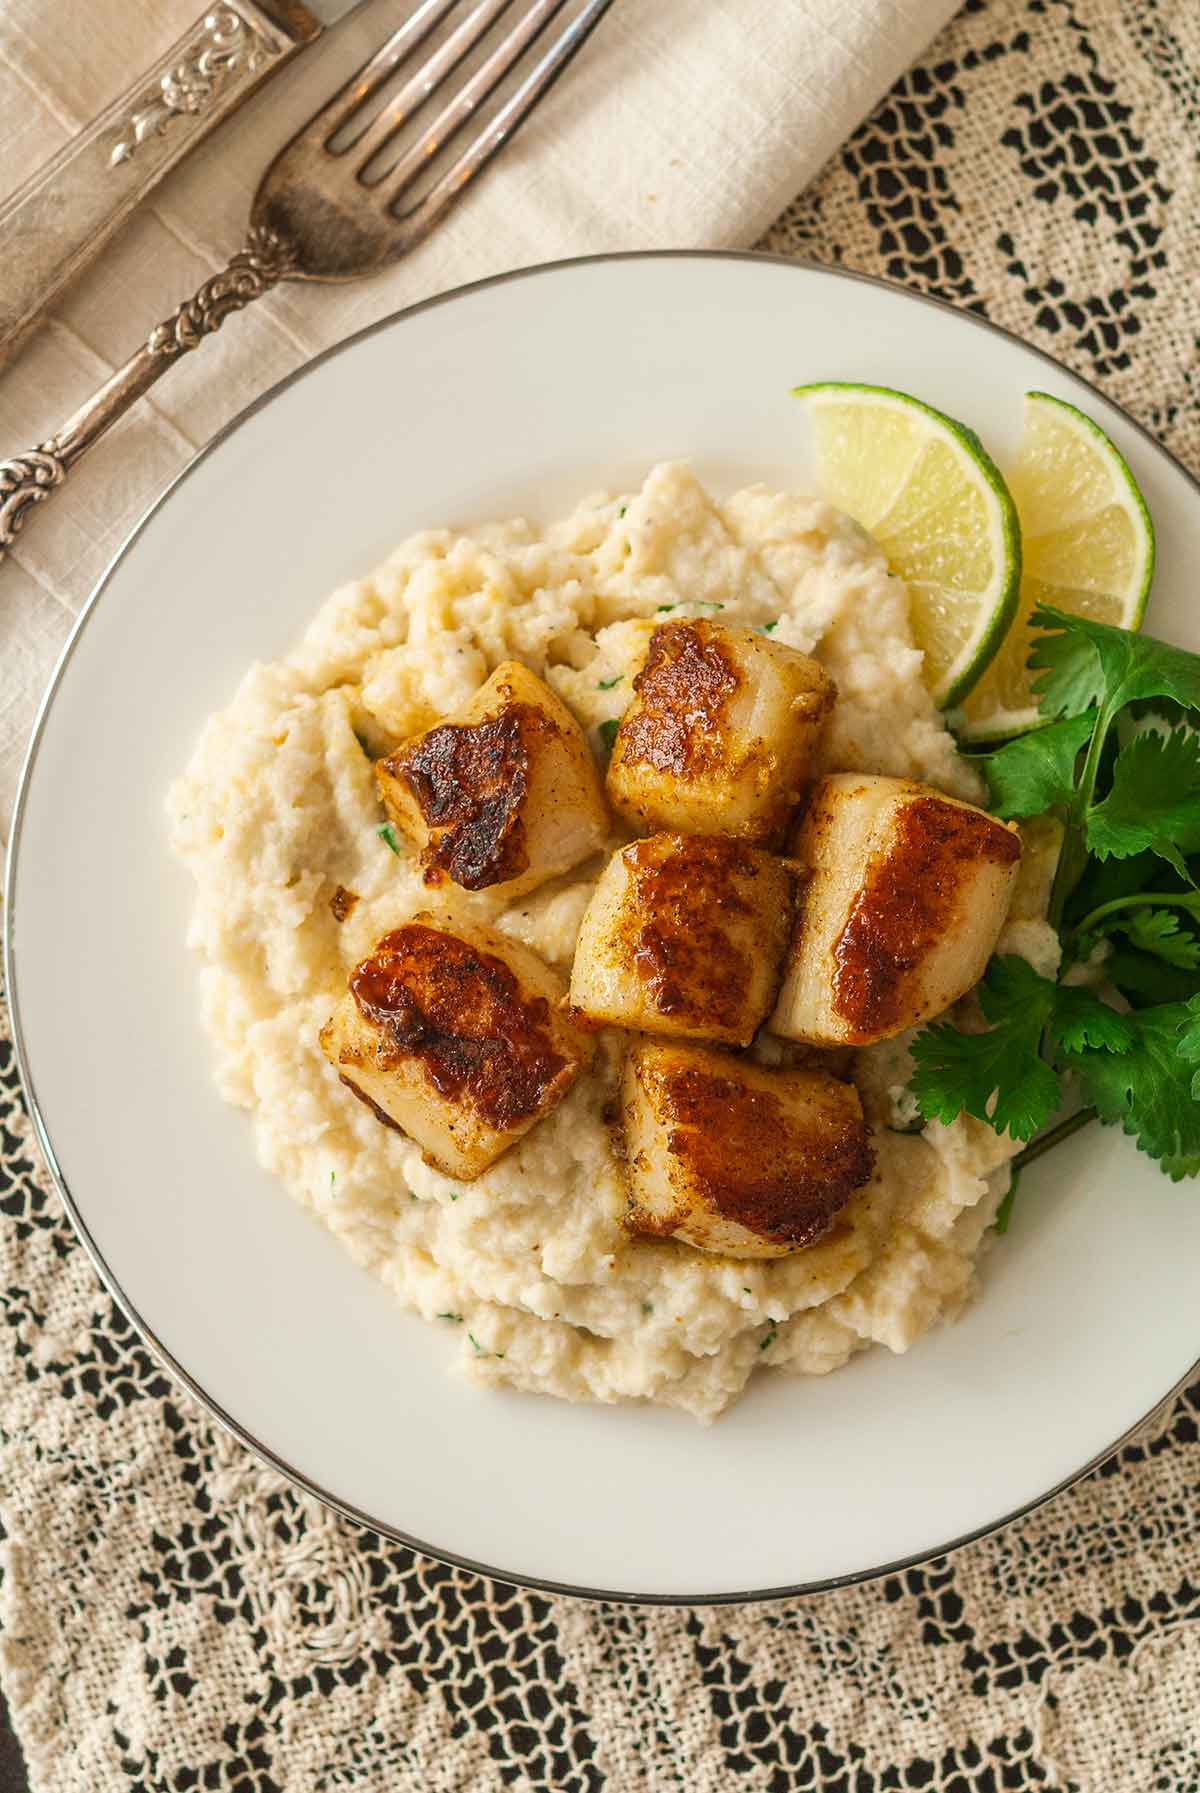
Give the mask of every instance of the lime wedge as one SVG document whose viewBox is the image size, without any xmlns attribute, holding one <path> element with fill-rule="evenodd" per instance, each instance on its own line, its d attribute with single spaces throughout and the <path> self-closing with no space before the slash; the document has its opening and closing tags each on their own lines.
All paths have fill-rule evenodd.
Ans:
<svg viewBox="0 0 1200 1793">
<path fill-rule="evenodd" d="M 1017 616 L 999 652 L 964 703 L 963 737 L 982 741 L 1022 733 L 1042 720 L 1031 696 L 1027 660 L 1032 638 L 1026 618 L 1038 601 L 1129 629 L 1141 626 L 1155 562 L 1155 536 L 1147 507 L 1126 462 L 1102 430 L 1074 406 L 1044 393 L 1030 391 L 1025 398 L 1024 435 L 1009 479 L 1022 527 L 1024 566 Z"/>
<path fill-rule="evenodd" d="M 813 422 L 823 494 L 870 533 L 910 591 L 913 635 L 924 654 L 924 678 L 939 706 L 954 704 L 973 686 L 999 646 L 1015 612 L 1021 567 L 1021 540 L 1016 511 L 1003 478 L 973 431 L 912 397 L 886 388 L 833 382 L 797 387 Z"/>
</svg>

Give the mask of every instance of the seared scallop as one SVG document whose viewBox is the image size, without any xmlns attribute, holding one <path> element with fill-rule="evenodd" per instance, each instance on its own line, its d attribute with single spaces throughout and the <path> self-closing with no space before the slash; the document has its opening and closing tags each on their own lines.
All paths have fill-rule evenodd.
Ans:
<svg viewBox="0 0 1200 1793">
<path fill-rule="evenodd" d="M 570 989 L 571 1004 L 593 1020 L 658 1034 L 747 1045 L 771 1008 L 792 923 L 794 887 L 790 866 L 759 849 L 729 837 L 659 834 L 626 847 L 612 857 L 597 883 L 579 932 Z"/>
<path fill-rule="evenodd" d="M 979 809 L 913 782 L 880 776 L 841 774 L 823 779 L 815 789 L 794 841 L 795 856 L 808 868 L 779 999 L 769 1025 L 775 1034 L 821 1046 L 862 1045 L 892 1036 L 947 1008 L 980 980 L 1004 921 L 1019 868 L 1021 845 L 1017 831 Z"/>
<path fill-rule="evenodd" d="M 497 885 L 514 897 L 575 866 L 603 844 L 610 826 L 600 777 L 580 725 L 548 686 L 519 662 L 503 662 L 458 715 L 444 721 L 376 762 L 376 778 L 389 816 L 422 853 L 427 883 L 448 879 L 471 891 Z"/>
<path fill-rule="evenodd" d="M 744 1059 L 697 1047 L 645 1041 L 629 1053 L 621 1099 L 631 1197 L 627 1225 L 635 1233 L 673 1237 L 700 1249 L 737 1258 L 774 1258 L 812 1246 L 829 1233 L 854 1191 L 870 1179 L 874 1167 L 869 1135 L 855 1088 L 823 1072 L 808 1069 L 769 1070 Z"/>
<path fill-rule="evenodd" d="M 320 1034 L 321 1047 L 344 1084 L 384 1122 L 419 1143 L 428 1163 L 460 1180 L 473 1180 L 558 1103 L 590 1059 L 593 1043 L 562 1012 L 563 987 L 554 973 L 528 949 L 490 930 L 422 915 L 386 934 L 350 975 L 348 992 Z"/>
<path fill-rule="evenodd" d="M 702 619 L 665 623 L 654 630 L 643 667 L 634 680 L 634 696 L 617 729 L 607 777 L 608 796 L 623 816 L 642 829 L 668 828 L 688 833 L 728 833 L 759 842 L 778 836 L 804 791 L 819 738 L 837 692 L 817 662 L 752 630 Z"/>
</svg>

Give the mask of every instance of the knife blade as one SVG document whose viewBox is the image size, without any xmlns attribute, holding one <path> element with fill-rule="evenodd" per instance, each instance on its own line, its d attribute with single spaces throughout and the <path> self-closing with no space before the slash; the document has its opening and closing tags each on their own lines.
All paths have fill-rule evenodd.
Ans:
<svg viewBox="0 0 1200 1793">
<path fill-rule="evenodd" d="M 186 155 L 267 80 L 332 25 L 355 9 L 361 0 L 223 0 L 207 9 L 171 48 L 0 206 L 0 365 L 7 361 L 62 290 L 94 259 L 132 211 Z"/>
</svg>

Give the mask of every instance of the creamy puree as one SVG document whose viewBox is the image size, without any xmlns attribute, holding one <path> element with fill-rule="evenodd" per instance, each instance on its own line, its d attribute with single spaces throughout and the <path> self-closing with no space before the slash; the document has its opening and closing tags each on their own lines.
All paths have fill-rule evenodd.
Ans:
<svg viewBox="0 0 1200 1793">
<path fill-rule="evenodd" d="M 668 1241 L 631 1240 L 622 1227 L 625 1195 L 604 1112 L 614 1085 L 622 1036 L 605 1034 L 597 1061 L 557 1110 L 473 1184 L 457 1183 L 423 1163 L 418 1148 L 385 1127 L 337 1081 L 316 1040 L 352 969 L 382 934 L 430 903 L 413 854 L 395 855 L 382 837 L 371 759 L 462 705 L 502 659 L 517 657 L 549 681 L 603 749 L 596 726 L 624 710 L 653 625 L 664 616 L 710 616 L 757 627 L 821 660 L 840 688 L 822 768 L 908 775 L 975 802 L 983 790 L 928 699 L 909 626 L 907 591 L 857 525 L 817 499 L 753 487 L 717 504 L 684 464 L 662 465 L 628 499 L 596 497 L 545 529 L 520 519 L 468 531 L 430 530 L 411 537 L 372 575 L 335 591 L 285 658 L 249 669 L 230 707 L 211 719 L 169 801 L 172 842 L 197 879 L 190 943 L 201 959 L 200 994 L 223 1097 L 249 1111 L 259 1158 L 400 1301 L 442 1329 L 471 1377 L 571 1399 L 651 1399 L 712 1419 L 760 1368 L 825 1374 L 873 1342 L 900 1353 L 972 1293 L 974 1259 L 1008 1181 L 1010 1143 L 969 1118 L 908 1133 L 904 1040 L 859 1052 L 854 1072 L 875 1131 L 877 1170 L 831 1239 L 784 1259 L 742 1263 Z M 566 973 L 599 860 L 509 905 L 494 893 L 441 888 L 438 906 L 497 925 Z M 1000 946 L 1052 966 L 1057 942 L 1037 916 L 1044 901 L 1035 854 Z M 758 1056 L 780 1062 L 791 1049 L 763 1037 Z"/>
</svg>

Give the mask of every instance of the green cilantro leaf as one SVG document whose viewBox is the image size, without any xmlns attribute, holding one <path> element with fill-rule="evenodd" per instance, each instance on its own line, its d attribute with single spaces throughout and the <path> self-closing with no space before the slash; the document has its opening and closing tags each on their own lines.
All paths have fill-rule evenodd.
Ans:
<svg viewBox="0 0 1200 1793">
<path fill-rule="evenodd" d="M 993 959 L 978 992 L 985 1018 L 993 1025 L 1000 1025 L 1019 1015 L 1022 1010 L 1031 1007 L 1040 1009 L 1043 1025 L 1053 1011 L 1056 986 L 1052 982 L 1038 974 L 1026 960 L 1013 954 Z"/>
<path fill-rule="evenodd" d="M 1089 1113 L 1121 1128 L 1174 1179 L 1200 1174 L 1200 896 L 1187 859 L 1200 853 L 1200 735 L 1189 717 L 1200 709 L 1200 657 L 1155 639 L 1041 604 L 1030 617 L 1039 634 L 1029 659 L 1039 709 L 1051 724 L 984 758 L 995 810 L 1005 818 L 1058 810 L 1065 826 L 1049 907 L 1052 925 L 1068 924 L 1063 940 L 1069 958 L 1084 959 L 1104 941 L 1103 975 L 1131 1004 L 1122 1015 L 1084 986 L 1051 983 L 1014 958 L 994 960 L 977 994 L 990 1031 L 966 1037 L 943 1022 L 918 1034 L 911 1049 L 917 1067 L 911 1088 L 925 1117 L 947 1120 L 964 1111 L 1022 1139 L 1041 1128 L 1059 1103 L 1059 1073 L 1075 1073 L 1086 1108 L 1045 1137 L 1048 1143 Z M 1119 749 L 1114 724 L 1127 705 L 1170 722 L 1136 734 Z"/>
<path fill-rule="evenodd" d="M 1176 1181 L 1200 1170 L 1200 1104 L 1194 1098 L 1192 1065 L 1200 1048 L 1196 1039 L 1194 1003 L 1175 1003 L 1144 1009 L 1126 1018 L 1135 1036 L 1132 1047 L 1124 1053 L 1088 1051 L 1065 1054 L 1065 1062 L 1077 1072 L 1085 1100 L 1094 1106 L 1105 1124 L 1117 1124 Z"/>
<path fill-rule="evenodd" d="M 597 689 L 604 691 L 610 690 L 614 688 L 622 682 L 624 675 L 617 675 L 611 678 L 597 681 Z"/>
<path fill-rule="evenodd" d="M 1088 1048 L 1100 1049 L 1119 1054 L 1131 1049 L 1134 1044 L 1134 1031 L 1128 1019 L 1102 1001 L 1085 987 L 1060 985 L 1057 989 L 1054 1010 L 1049 1022 L 1050 1039 L 1066 1052 L 1073 1052 Z"/>
<path fill-rule="evenodd" d="M 1059 610 L 1049 605 L 1038 605 L 1031 614 L 1031 626 L 1044 631 L 1031 652 L 1028 664 L 1039 673 L 1032 686 L 1044 715 L 1072 718 L 1095 706 L 1110 716 L 1130 701 L 1155 697 L 1172 699 L 1188 710 L 1200 709 L 1200 657 L 1150 637 Z"/>
<path fill-rule="evenodd" d="M 983 759 L 983 769 L 991 791 L 993 813 L 1004 819 L 1038 815 L 1056 806 L 1069 803 L 1075 790 L 1075 769 L 1079 752 L 1089 741 L 1097 719 L 1095 710 L 1091 709 L 1023 735 Z"/>
<path fill-rule="evenodd" d="M 439 1319 L 458 1324 L 463 1323 L 463 1315 L 448 1311 L 439 1313 L 435 1316 Z"/>
<path fill-rule="evenodd" d="M 1188 1064 L 1200 1066 L 1200 993 L 1196 993 L 1184 1006 L 1185 1018 L 1177 1049 L 1180 1057 Z M 1197 1068 L 1191 1082 L 1191 1096 L 1200 1102 L 1200 1068 Z"/>
<path fill-rule="evenodd" d="M 1162 1169 L 1174 1182 L 1200 1176 L 1200 1153 L 1192 1155 L 1182 1155 L 1165 1158 L 1160 1161 Z"/>
<path fill-rule="evenodd" d="M 773 634 L 779 627 L 780 617 L 762 626 L 762 632 L 767 635 Z"/>
<path fill-rule="evenodd" d="M 1200 939 L 1189 930 L 1181 929 L 1179 912 L 1167 909 L 1137 908 L 1120 918 L 1121 930 L 1135 948 L 1152 955 L 1181 970 L 1194 970 L 1200 967 Z"/>
<path fill-rule="evenodd" d="M 611 752 L 619 726 L 619 721 L 615 719 L 608 719 L 598 724 L 598 733 L 601 740 L 606 749 Z"/>
<path fill-rule="evenodd" d="M 1098 708 L 1105 695 L 1104 670 L 1095 644 L 1087 633 L 1071 628 L 1078 619 L 1049 606 L 1038 605 L 1030 615 L 1030 626 L 1047 631 L 1036 639 L 1028 657 L 1028 666 L 1036 675 L 1031 682 L 1031 688 L 1042 714 L 1047 717 L 1072 718 Z"/>
<path fill-rule="evenodd" d="M 1140 951 L 1125 950 L 1119 944 L 1104 961 L 1103 974 L 1135 1008 L 1187 1000 L 1196 988 L 1196 975 L 1170 965 L 1161 959 Z"/>
<path fill-rule="evenodd" d="M 1188 880 L 1181 844 L 1171 832 L 1181 818 L 1186 829 L 1200 825 L 1191 805 L 1197 791 L 1190 779 L 1182 793 L 1157 787 L 1153 807 L 1143 815 L 1141 799 L 1154 784 L 1155 754 L 1175 771 L 1197 754 L 1187 746 L 1188 730 L 1174 730 L 1168 747 L 1146 747 L 1139 736 L 1117 756 L 1112 789 L 1101 803 L 1093 804 L 1097 783 L 1111 756 L 1110 730 L 1121 709 L 1133 702 L 1166 700 L 1187 710 L 1200 710 L 1200 657 L 1157 640 L 1040 604 L 1031 612 L 1031 624 L 1043 632 L 1030 652 L 1029 665 L 1036 675 L 1031 684 L 1043 714 L 1070 720 L 1094 708 L 1098 717 L 1071 799 L 1049 906 L 1049 921 L 1058 926 L 1065 906 L 1086 870 L 1089 852 L 1102 859 L 1151 849 Z"/>
<path fill-rule="evenodd" d="M 1111 789 L 1103 801 L 1088 812 L 1085 837 L 1089 848 L 1099 859 L 1126 858 L 1148 849 L 1168 861 L 1184 879 L 1188 876 L 1181 853 L 1200 849 L 1200 736 L 1186 726 L 1167 733 L 1147 732 L 1136 735 L 1118 754 L 1113 767 Z"/>
<path fill-rule="evenodd" d="M 1055 1008 L 1056 986 L 1038 975 L 1025 961 L 1012 956 L 993 960 L 978 996 L 991 1029 L 982 1034 L 966 1034 L 948 1023 L 938 1023 L 921 1031 L 909 1047 L 917 1068 L 910 1085 L 924 1119 L 950 1122 L 963 1111 L 1016 1139 L 1029 1140 L 1049 1119 L 1061 1102 L 1057 1075 L 1040 1055 L 1041 1038 Z"/>
<path fill-rule="evenodd" d="M 388 821 L 378 825 L 376 832 L 395 855 L 402 856 L 401 849 L 392 823 Z"/>
<path fill-rule="evenodd" d="M 1060 1079 L 1042 1054 L 1043 1036 L 1066 1058 L 1088 1049 L 1120 1054 L 1132 1049 L 1136 1039 L 1131 1023 L 1084 987 L 1055 985 L 1017 956 L 994 958 L 977 993 L 990 1031 L 969 1035 L 946 1023 L 939 1023 L 917 1034 L 910 1048 L 917 1069 L 910 1086 L 924 1117 L 949 1122 L 963 1111 L 1020 1140 L 1028 1140 L 1046 1124 L 1061 1102 Z"/>
<path fill-rule="evenodd" d="M 910 1049 L 917 1068 L 910 1084 L 925 1119 L 951 1122 L 963 1111 L 1020 1140 L 1027 1140 L 1045 1125 L 1060 1103 L 1059 1080 L 1038 1053 L 1041 1029 L 1032 1020 L 1023 1026 L 1019 1021 L 979 1035 L 967 1035 L 945 1022 L 925 1028 L 915 1039 Z"/>
</svg>

